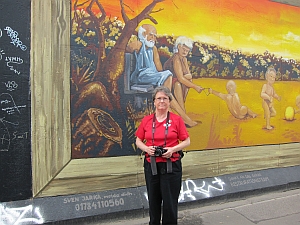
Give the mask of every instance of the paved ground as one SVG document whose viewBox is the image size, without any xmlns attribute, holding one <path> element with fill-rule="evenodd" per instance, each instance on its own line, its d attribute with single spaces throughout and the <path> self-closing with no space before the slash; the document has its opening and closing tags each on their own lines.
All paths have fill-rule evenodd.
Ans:
<svg viewBox="0 0 300 225">
<path fill-rule="evenodd" d="M 242 197 L 236 198 L 224 199 L 223 201 L 219 199 L 215 201 L 203 201 L 191 204 L 180 205 L 178 225 L 183 225 L 265 225 L 300 225 L 300 189 L 299 188 L 292 190 L 280 190 L 268 192 L 247 194 Z M 140 211 L 125 213 L 121 213 L 104 217 L 96 217 L 92 218 L 66 222 L 60 222 L 59 224 L 101 225 L 144 225 L 148 224 L 148 216 L 147 211 Z"/>
</svg>

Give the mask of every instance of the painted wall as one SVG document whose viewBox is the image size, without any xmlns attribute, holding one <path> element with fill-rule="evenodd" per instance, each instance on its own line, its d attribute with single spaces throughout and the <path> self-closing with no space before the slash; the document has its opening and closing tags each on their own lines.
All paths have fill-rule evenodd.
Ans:
<svg viewBox="0 0 300 225">
<path fill-rule="evenodd" d="M 103 3 L 103 12 L 95 2 L 73 1 L 71 28 L 71 84 L 72 158 L 80 158 L 136 154 L 137 150 L 133 144 L 134 140 L 132 133 L 138 125 L 141 118 L 154 111 L 150 95 L 130 89 L 134 83 L 122 84 L 125 69 L 125 79 L 129 79 L 135 67 L 134 57 L 129 60 L 133 68 L 124 67 L 124 50 L 127 44 L 137 39 L 136 29 L 140 24 L 154 23 L 157 28 L 158 35 L 156 44 L 163 64 L 173 55 L 173 49 L 177 36 L 184 35 L 191 38 L 194 42 L 193 48 L 188 56 L 189 73 L 193 76 L 193 83 L 203 88 L 201 92 L 191 87 L 182 106 L 186 113 L 181 113 L 173 107 L 172 110 L 199 123 L 195 126 L 188 122 L 192 143 L 188 150 L 203 150 L 275 144 L 292 143 L 299 142 L 299 127 L 297 123 L 300 104 L 299 81 L 300 76 L 299 57 L 299 25 L 297 20 L 298 8 L 267 1 L 204 1 L 199 7 L 197 2 L 171 2 L 130 4 L 123 10 L 129 18 L 122 16 L 120 7 L 114 3 Z M 91 108 L 100 109 L 107 113 L 110 123 L 106 129 L 99 131 L 104 135 L 103 139 L 108 139 L 113 143 L 108 145 L 105 140 L 99 140 L 95 131 L 87 132 L 85 126 L 88 121 L 85 114 Z M 274 95 L 269 105 L 273 112 L 270 124 L 266 122 L 261 96 L 262 88 L 267 81 L 265 74 L 268 68 L 274 68 L 276 72 L 276 81 L 273 89 Z M 229 97 L 226 86 L 230 79 L 235 86 L 235 95 L 239 105 L 235 107 Z M 164 9 L 153 15 L 150 11 L 160 8 Z M 124 150 L 123 145 L 133 146 Z M 101 121 L 93 121 L 103 127 Z M 145 11 L 141 11 L 147 6 L 151 8 Z M 175 88 L 173 89 L 175 98 L 177 100 Z M 178 79 L 175 73 L 172 80 Z M 148 20 L 148 15 L 154 16 Z M 116 133 L 110 134 L 111 129 Z M 99 98 L 103 101 L 94 101 Z"/>
<path fill-rule="evenodd" d="M 199 124 L 188 128 L 192 142 L 183 159 L 183 183 L 179 202 L 188 202 L 252 190 L 299 182 L 300 152 L 297 97 L 300 93 L 299 78 L 299 8 L 268 1 L 204 1 L 199 5 L 199 1 L 161 1 L 128 2 L 121 7 L 119 1 L 36 0 L 19 3 L 17 8 L 9 3 L 0 21 L 7 21 L 0 28 L 1 73 L 3 73 L 1 107 L 2 134 L 0 211 L 2 224 L 18 224 L 24 222 L 34 224 L 96 215 L 148 207 L 143 175 L 143 160 L 134 144 L 134 132 L 143 116 L 152 112 L 151 93 L 132 90 L 129 78 L 135 64 L 133 55 L 126 52 L 126 45 L 135 40 L 137 27 L 144 23 L 155 24 L 158 34 L 156 46 L 158 47 L 162 64 L 173 54 L 173 45 L 178 35 L 185 35 L 194 41 L 193 48 L 187 58 L 194 83 L 204 88 L 201 94 L 190 88 L 185 103 L 186 115 Z M 273 102 L 277 113 L 271 120 L 272 130 L 265 129 L 265 122 L 260 93 L 266 81 L 264 75 L 268 67 L 274 67 L 277 73 L 274 89 L 281 99 Z M 230 113 L 225 101 L 209 92 L 209 88 L 225 94 L 228 80 L 233 80 L 241 102 L 257 115 L 239 120 Z M 14 98 L 15 106 L 5 105 Z M 287 114 L 286 107 L 291 107 L 291 112 Z M 10 148 L 2 146 L 10 143 Z"/>
</svg>

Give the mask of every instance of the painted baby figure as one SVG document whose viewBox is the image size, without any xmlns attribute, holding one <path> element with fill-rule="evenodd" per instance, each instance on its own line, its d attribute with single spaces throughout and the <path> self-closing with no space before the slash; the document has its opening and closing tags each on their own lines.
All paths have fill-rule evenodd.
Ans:
<svg viewBox="0 0 300 225">
<path fill-rule="evenodd" d="M 276 116 L 276 110 L 275 110 L 273 102 L 274 98 L 278 100 L 279 102 L 281 99 L 281 97 L 276 93 L 274 88 L 273 86 L 275 82 L 276 76 L 276 70 L 273 68 L 268 68 L 268 70 L 266 72 L 265 77 L 267 82 L 263 85 L 261 92 L 261 98 L 263 99 L 262 104 L 262 105 L 264 112 L 264 117 L 266 121 L 266 129 L 269 130 L 273 129 L 274 128 L 270 123 L 270 118 Z"/>
</svg>

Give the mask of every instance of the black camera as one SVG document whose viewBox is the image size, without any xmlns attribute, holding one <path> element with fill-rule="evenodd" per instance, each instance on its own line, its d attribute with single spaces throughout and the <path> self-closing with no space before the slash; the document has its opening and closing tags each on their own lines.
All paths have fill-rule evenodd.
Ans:
<svg viewBox="0 0 300 225">
<path fill-rule="evenodd" d="M 157 156 L 162 156 L 166 151 L 167 153 L 167 149 L 165 149 L 161 146 L 156 146 L 154 147 L 155 149 L 154 155 Z"/>
</svg>

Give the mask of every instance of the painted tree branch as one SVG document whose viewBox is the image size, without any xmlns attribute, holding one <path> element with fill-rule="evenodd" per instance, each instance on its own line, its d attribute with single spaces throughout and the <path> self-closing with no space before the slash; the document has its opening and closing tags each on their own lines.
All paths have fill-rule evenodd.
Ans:
<svg viewBox="0 0 300 225">
<path fill-rule="evenodd" d="M 98 53 L 98 57 L 97 64 L 95 72 L 95 76 L 96 76 L 100 73 L 102 65 L 103 58 L 107 57 L 106 56 L 105 51 L 105 40 L 102 28 L 102 26 L 104 22 L 106 17 L 106 13 L 105 10 L 98 0 L 92 0 L 88 7 L 87 6 L 87 11 L 90 15 L 95 28 L 98 39 L 99 44 Z M 91 9 L 94 3 L 96 3 L 98 7 L 101 12 L 101 16 L 98 18 Z"/>
<path fill-rule="evenodd" d="M 128 6 L 126 7 L 131 8 L 129 6 L 125 5 L 126 4 L 122 1 L 124 0 L 120 0 L 121 10 L 122 17 L 124 21 L 125 25 L 129 20 L 129 19 L 125 11 L 125 10 L 124 6 Z"/>
</svg>

